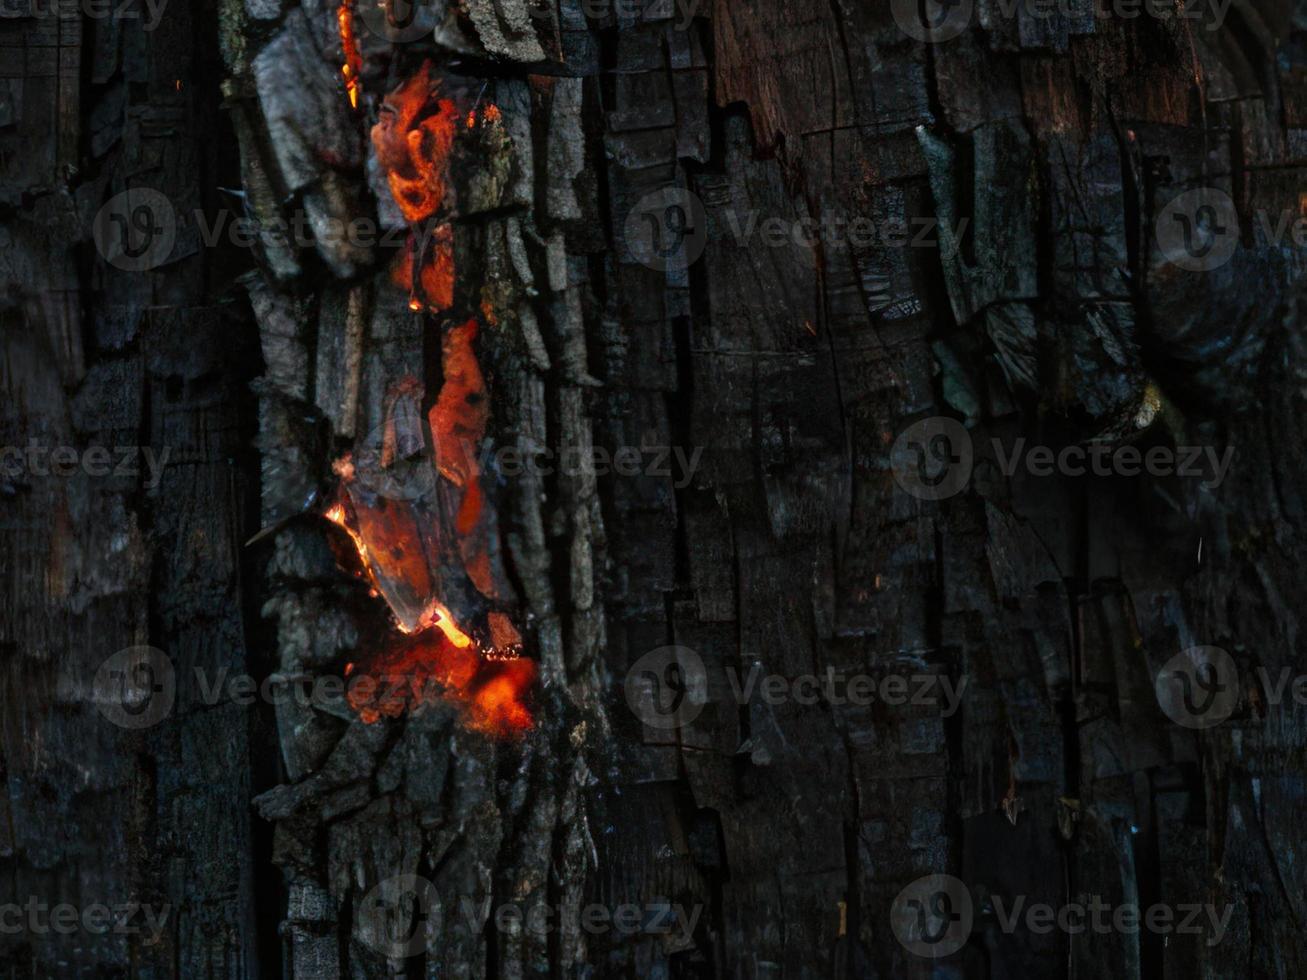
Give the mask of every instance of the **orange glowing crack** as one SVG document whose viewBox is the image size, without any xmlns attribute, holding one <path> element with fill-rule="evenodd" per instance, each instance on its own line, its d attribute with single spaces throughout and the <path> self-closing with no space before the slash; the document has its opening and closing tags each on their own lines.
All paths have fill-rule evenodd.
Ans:
<svg viewBox="0 0 1307 980">
<path fill-rule="evenodd" d="M 337 13 L 339 30 L 345 61 L 341 69 L 352 108 L 358 109 L 361 85 L 362 57 L 354 31 L 353 12 L 353 0 L 344 0 L 339 7 Z"/>
<path fill-rule="evenodd" d="M 520 656 L 520 635 L 505 614 L 491 611 L 488 616 L 491 646 L 485 648 L 460 628 L 446 605 L 434 599 L 411 630 L 397 621 L 398 633 L 362 673 L 352 661 L 345 666 L 345 676 L 355 682 L 348 692 L 348 701 L 362 720 L 370 725 L 383 717 L 397 717 L 407 709 L 423 707 L 438 700 L 457 706 L 468 729 L 496 736 L 509 736 L 527 731 L 534 725 L 528 698 L 538 672 L 534 661 Z M 377 581 L 366 543 L 350 523 L 344 504 L 337 501 L 326 510 L 323 517 L 342 528 L 351 539 L 374 587 Z M 337 473 L 351 472 L 349 463 L 343 463 Z"/>
<path fill-rule="evenodd" d="M 538 672 L 534 661 L 525 658 L 503 661 L 481 659 L 474 651 L 454 646 L 436 631 L 390 642 L 364 671 L 348 670 L 347 701 L 362 720 L 368 724 L 442 701 L 457 708 L 465 726 L 471 730 L 502 737 L 520 734 L 534 726 L 529 697 Z"/>
<path fill-rule="evenodd" d="M 378 162 L 386 171 L 393 198 L 407 221 L 416 224 L 434 215 L 444 202 L 447 190 L 447 167 L 452 151 L 459 113 L 451 99 L 440 97 L 442 86 L 432 62 L 427 60 L 418 72 L 385 97 L 371 137 Z"/>
<path fill-rule="evenodd" d="M 467 648 L 473 645 L 473 640 L 457 626 L 450 611 L 441 603 L 433 601 L 414 632 L 420 632 L 425 629 L 433 627 L 439 630 L 456 647 L 462 649 Z"/>
</svg>

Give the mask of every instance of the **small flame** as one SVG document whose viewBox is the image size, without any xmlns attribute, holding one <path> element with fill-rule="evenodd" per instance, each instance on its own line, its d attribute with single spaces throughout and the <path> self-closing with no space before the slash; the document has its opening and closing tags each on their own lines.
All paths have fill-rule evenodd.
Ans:
<svg viewBox="0 0 1307 980">
<path fill-rule="evenodd" d="M 457 648 L 464 649 L 471 646 L 473 642 L 471 638 L 461 631 L 455 623 L 452 615 L 446 607 L 438 602 L 434 602 L 429 614 L 430 620 L 428 624 L 440 630 L 449 641 Z M 427 622 L 428 617 L 424 617 L 424 622 Z"/>
<path fill-rule="evenodd" d="M 348 702 L 362 720 L 370 725 L 383 717 L 394 717 L 441 701 L 458 707 L 467 728 L 491 735 L 505 737 L 523 733 L 534 725 L 528 697 L 537 675 L 535 662 L 526 658 L 507 661 L 482 659 L 473 650 L 456 646 L 439 633 L 428 632 L 396 642 L 374 659 L 367 672 L 351 678 L 346 694 Z"/>
<path fill-rule="evenodd" d="M 492 103 L 486 106 L 481 112 L 481 122 L 486 125 L 498 122 L 501 118 L 501 112 L 498 106 Z M 475 107 L 468 113 L 467 120 L 467 128 L 471 129 L 475 128 L 477 121 L 477 111 Z"/>
<path fill-rule="evenodd" d="M 353 15 L 353 0 L 343 0 L 337 11 L 339 33 L 346 60 L 341 69 L 350 103 L 354 109 L 358 109 L 361 86 L 362 57 L 354 30 Z"/>
<path fill-rule="evenodd" d="M 384 717 L 396 717 L 409 707 L 419 707 L 438 699 L 454 703 L 462 708 L 466 725 L 473 730 L 500 736 L 523 732 L 533 727 L 532 715 L 526 701 L 536 675 L 535 662 L 520 655 L 520 636 L 508 616 L 494 610 L 488 615 L 489 641 L 482 644 L 461 629 L 451 611 L 441 601 L 432 600 L 414 627 L 396 622 L 398 632 L 385 652 L 370 661 L 365 675 L 378 678 L 379 684 L 350 687 L 348 701 L 364 722 L 370 724 Z M 371 595 L 377 595 L 375 572 L 364 539 L 353 525 L 343 499 L 329 505 L 322 516 L 348 533 L 372 582 Z M 352 661 L 345 666 L 345 677 L 353 677 L 357 667 Z"/>
</svg>

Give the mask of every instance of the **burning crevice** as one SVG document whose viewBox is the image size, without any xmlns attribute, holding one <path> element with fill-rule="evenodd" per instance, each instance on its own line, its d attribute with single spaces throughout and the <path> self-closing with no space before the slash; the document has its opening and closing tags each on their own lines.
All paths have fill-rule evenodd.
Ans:
<svg viewBox="0 0 1307 980">
<path fill-rule="evenodd" d="M 337 18 L 344 61 L 341 70 L 348 98 L 352 107 L 358 110 L 362 88 L 363 59 L 355 31 L 354 0 L 343 0 L 337 10 Z"/>
<path fill-rule="evenodd" d="M 445 94 L 445 84 L 437 75 L 433 63 L 427 60 L 416 73 L 385 97 L 370 135 L 376 159 L 384 171 L 391 194 L 410 230 L 406 251 L 398 260 L 392 274 L 393 281 L 408 292 L 411 310 L 441 313 L 453 307 L 454 268 L 452 230 L 446 219 L 450 202 L 448 172 L 460 115 L 455 99 Z"/>
<path fill-rule="evenodd" d="M 441 325 L 441 389 L 424 414 L 424 383 L 414 376 L 401 377 L 391 384 L 382 405 L 384 423 L 333 465 L 339 484 L 324 516 L 346 532 L 373 592 L 387 604 L 396 626 L 357 667 L 372 679 L 386 674 L 401 681 L 350 699 L 360 717 L 370 722 L 439 700 L 460 705 L 469 728 L 502 734 L 523 731 L 532 725 L 527 696 L 536 676 L 535 662 L 522 657 L 522 638 L 514 623 L 512 591 L 501 563 L 496 509 L 486 495 L 478 457 L 490 420 L 489 391 L 475 351 L 480 321 L 474 316 Z M 465 128 L 500 121 L 499 108 L 476 101 L 469 112 L 456 80 L 441 78 L 430 59 L 382 99 L 371 135 L 372 149 L 397 210 L 410 229 L 405 249 L 390 267 L 389 281 L 407 293 L 409 308 L 420 315 L 447 314 L 456 307 L 453 217 L 456 211 L 449 171 L 456 141 Z M 355 6 L 348 0 L 338 10 L 346 63 L 342 71 L 355 106 L 362 63 L 354 33 Z"/>
<path fill-rule="evenodd" d="M 535 683 L 536 663 L 528 658 L 495 659 L 483 656 L 471 645 L 459 646 L 437 631 L 427 631 L 416 636 L 394 638 L 368 663 L 368 683 L 360 683 L 353 664 L 346 667 L 348 703 L 364 722 L 372 723 L 384 717 L 397 717 L 412 710 L 444 703 L 457 706 L 467 728 L 493 735 L 511 735 L 531 729 L 533 720 L 526 696 Z"/>
</svg>

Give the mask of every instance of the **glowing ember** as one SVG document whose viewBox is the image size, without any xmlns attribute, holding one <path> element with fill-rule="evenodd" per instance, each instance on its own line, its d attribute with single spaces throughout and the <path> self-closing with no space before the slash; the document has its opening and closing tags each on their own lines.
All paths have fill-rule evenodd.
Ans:
<svg viewBox="0 0 1307 980">
<path fill-rule="evenodd" d="M 457 127 L 458 112 L 452 99 L 440 97 L 441 85 L 431 61 L 426 61 L 418 72 L 385 97 L 378 120 L 370 133 L 378 161 L 385 170 L 393 197 L 407 221 L 417 223 L 432 217 L 444 202 L 447 190 L 446 174 Z"/>
<path fill-rule="evenodd" d="M 410 235 L 403 252 L 398 255 L 392 266 L 390 277 L 392 282 L 410 295 L 409 308 L 415 312 L 425 308 L 436 314 L 453 307 L 454 295 L 453 231 L 449 224 L 438 226 L 433 232 L 422 236 Z"/>
<path fill-rule="evenodd" d="M 354 31 L 353 10 L 353 0 L 343 0 L 337 11 L 338 27 L 345 59 L 341 69 L 350 103 L 353 108 L 358 109 L 361 87 L 362 57 Z"/>
<path fill-rule="evenodd" d="M 465 725 L 473 730 L 499 736 L 509 736 L 530 730 L 533 720 L 528 700 L 537 673 L 534 661 L 523 659 L 501 661 L 481 659 L 474 650 L 454 645 L 438 632 L 432 631 L 396 642 L 376 658 L 366 673 L 352 674 L 346 693 L 348 702 L 366 724 L 443 702 L 457 707 Z"/>
<path fill-rule="evenodd" d="M 508 735 L 529 730 L 533 723 L 527 700 L 536 676 L 535 662 L 521 657 L 521 637 L 508 616 L 498 610 L 487 613 L 488 636 L 482 643 L 464 631 L 449 608 L 438 600 L 432 600 L 413 625 L 397 619 L 397 632 L 385 641 L 387 647 L 360 672 L 354 662 L 345 665 L 345 676 L 350 679 L 348 702 L 366 724 L 440 701 L 458 705 L 466 728 L 494 735 Z M 379 547 L 370 549 L 365 538 L 369 532 L 356 526 L 362 516 L 350 506 L 346 494 L 326 509 L 323 516 L 346 532 L 374 586 L 369 593 L 375 596 L 379 582 L 378 562 L 395 548 L 378 537 Z M 338 472 L 354 474 L 353 465 L 346 459 L 337 468 Z"/>
<path fill-rule="evenodd" d="M 394 612 L 397 628 L 360 670 L 350 667 L 351 682 L 390 675 L 400 683 L 350 687 L 349 703 L 366 723 L 440 700 L 458 705 L 468 728 L 498 735 L 524 731 L 533 725 L 527 697 L 536 677 L 536 663 L 521 656 L 521 635 L 503 609 L 511 592 L 496 544 L 498 533 L 493 505 L 485 498 L 477 456 L 491 417 L 487 387 L 475 353 L 478 320 L 474 317 L 442 329 L 442 387 L 421 428 L 422 383 L 414 377 L 399 379 L 388 394 L 382 452 L 361 445 L 332 467 L 341 481 L 340 492 L 324 515 L 348 533 L 373 588 Z M 386 175 L 391 194 L 410 230 L 406 249 L 390 268 L 390 280 L 407 293 L 409 310 L 439 313 L 453 308 L 455 280 L 452 185 L 447 174 L 459 125 L 498 124 L 502 115 L 494 104 L 464 113 L 429 60 L 384 98 L 371 137 L 377 163 Z M 346 62 L 343 72 L 355 106 L 362 64 L 353 33 L 353 0 L 346 0 L 338 11 Z"/>
<path fill-rule="evenodd" d="M 433 602 L 423 620 L 423 628 L 433 626 L 439 630 L 449 642 L 458 648 L 463 649 L 470 647 L 473 643 L 472 639 L 460 630 L 454 621 L 453 616 L 446 607 L 438 602 Z"/>
</svg>

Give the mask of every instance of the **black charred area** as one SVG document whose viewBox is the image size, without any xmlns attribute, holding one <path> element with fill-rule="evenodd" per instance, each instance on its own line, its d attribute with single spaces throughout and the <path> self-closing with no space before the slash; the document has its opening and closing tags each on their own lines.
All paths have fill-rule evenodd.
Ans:
<svg viewBox="0 0 1307 980">
<path fill-rule="evenodd" d="M 0 978 L 968 978 L 1281 978 L 1307 976 L 1307 734 L 1305 599 L 1307 337 L 1299 319 L 1307 259 L 1307 5 L 1281 0 L 1134 5 L 1108 0 L 421 0 L 0 0 Z M 369 672 L 438 684 L 359 694 Z M 1175 926 L 1122 924 L 1126 909 Z"/>
</svg>

